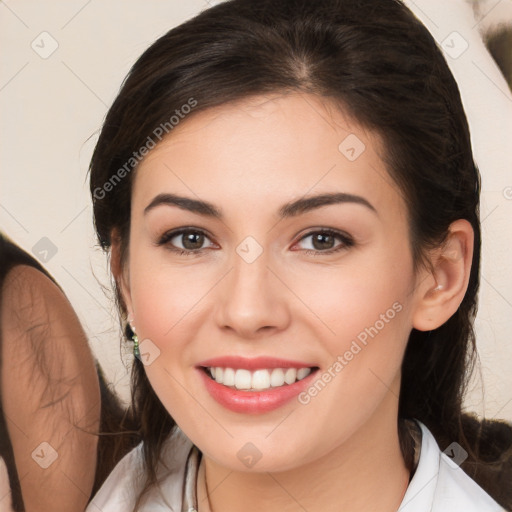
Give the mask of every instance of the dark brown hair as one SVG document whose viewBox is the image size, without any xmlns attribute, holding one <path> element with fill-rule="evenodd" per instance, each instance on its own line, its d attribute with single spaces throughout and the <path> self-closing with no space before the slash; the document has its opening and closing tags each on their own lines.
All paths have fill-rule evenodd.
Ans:
<svg viewBox="0 0 512 512">
<path fill-rule="evenodd" d="M 137 161 L 132 157 L 176 111 L 192 99 L 197 103 L 191 116 L 207 109 L 253 95 L 299 91 L 326 97 L 342 107 L 362 125 L 378 133 L 384 142 L 386 167 L 405 199 L 408 208 L 411 246 L 416 266 L 425 263 L 426 249 L 442 244 L 453 221 L 466 218 L 474 229 L 474 252 L 468 289 L 458 311 L 442 326 L 430 332 L 411 331 L 404 359 L 398 418 L 418 418 L 432 431 L 442 449 L 455 440 L 471 454 L 461 467 L 504 506 L 512 507 L 512 494 L 495 475 L 510 475 L 510 461 L 505 470 L 504 459 L 510 460 L 511 427 L 504 423 L 482 421 L 462 413 L 462 399 L 475 357 L 474 321 L 479 281 L 480 247 L 479 201 L 480 178 L 472 156 L 469 131 L 456 82 L 430 33 L 401 2 L 394 0 L 231 0 L 208 9 L 159 38 L 135 63 L 107 115 L 90 166 L 95 225 L 100 245 L 108 251 L 115 231 L 121 239 L 121 261 L 125 259 L 130 227 L 130 194 Z M 146 489 L 156 481 L 156 465 L 162 445 L 176 425 L 150 386 L 142 364 L 135 359 L 132 377 L 132 408 L 144 441 L 143 450 L 148 479 Z M 404 456 L 406 443 L 402 420 L 398 423 Z M 122 317 L 126 311 L 118 292 Z"/>
</svg>

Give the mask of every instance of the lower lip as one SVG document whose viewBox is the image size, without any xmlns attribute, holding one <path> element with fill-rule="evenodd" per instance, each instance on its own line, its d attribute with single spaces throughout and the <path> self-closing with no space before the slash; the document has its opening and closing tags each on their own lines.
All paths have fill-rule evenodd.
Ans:
<svg viewBox="0 0 512 512">
<path fill-rule="evenodd" d="M 213 398 L 221 405 L 234 412 L 249 414 L 262 414 L 277 409 L 290 401 L 308 387 L 311 381 L 316 376 L 317 370 L 313 371 L 305 378 L 292 384 L 261 391 L 242 391 L 230 388 L 218 383 L 209 377 L 203 369 L 198 369 L 208 391 Z"/>
</svg>

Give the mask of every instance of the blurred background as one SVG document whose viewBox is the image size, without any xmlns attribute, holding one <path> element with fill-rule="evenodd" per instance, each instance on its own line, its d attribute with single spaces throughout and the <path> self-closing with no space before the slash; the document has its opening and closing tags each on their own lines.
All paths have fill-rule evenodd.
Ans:
<svg viewBox="0 0 512 512">
<path fill-rule="evenodd" d="M 9 0 L 0 3 L 0 230 L 43 263 L 63 288 L 75 309 L 89 337 L 91 349 L 103 367 L 106 378 L 126 402 L 129 395 L 129 373 L 132 357 L 130 348 L 122 342 L 116 311 L 113 304 L 107 259 L 98 246 L 94 236 L 87 173 L 89 161 L 104 117 L 130 67 L 144 50 L 163 33 L 217 2 L 202 0 L 137 1 L 133 0 L 73 0 L 63 1 Z M 466 403 L 468 409 L 489 417 L 512 419 L 512 95 L 510 91 L 512 60 L 512 0 L 467 1 L 459 0 L 417 0 L 405 2 L 431 31 L 457 79 L 470 124 L 475 157 L 482 175 L 482 202 L 483 260 L 477 329 L 480 363 L 474 375 Z"/>
</svg>

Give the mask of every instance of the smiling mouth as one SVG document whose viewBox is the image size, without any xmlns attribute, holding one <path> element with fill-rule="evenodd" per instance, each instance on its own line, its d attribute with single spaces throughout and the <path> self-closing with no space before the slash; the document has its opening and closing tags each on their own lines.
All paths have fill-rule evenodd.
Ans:
<svg viewBox="0 0 512 512">
<path fill-rule="evenodd" d="M 213 380 L 220 384 L 230 388 L 242 391 L 265 391 L 290 385 L 303 379 L 318 369 L 318 367 L 282 368 L 259 369 L 252 371 L 245 369 L 236 369 L 228 367 L 201 367 L 204 372 Z"/>
</svg>

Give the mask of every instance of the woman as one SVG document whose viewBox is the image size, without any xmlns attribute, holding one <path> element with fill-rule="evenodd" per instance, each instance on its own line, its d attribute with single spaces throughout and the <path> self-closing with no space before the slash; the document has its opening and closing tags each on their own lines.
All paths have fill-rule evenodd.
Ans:
<svg viewBox="0 0 512 512">
<path fill-rule="evenodd" d="M 132 408 L 143 442 L 117 466 L 87 510 L 175 510 L 221 511 L 250 510 L 493 511 L 512 507 L 509 487 L 511 428 L 503 422 L 490 423 L 462 414 L 462 399 L 475 351 L 473 330 L 480 258 L 479 177 L 472 157 L 469 132 L 456 83 L 430 34 L 400 2 L 322 0 L 317 2 L 236 0 L 215 6 L 167 33 L 149 48 L 135 64 L 107 116 L 91 162 L 91 189 L 98 240 L 111 255 L 121 317 L 134 341 Z"/>
<path fill-rule="evenodd" d="M 44 268 L 32 257 L 0 234 L 0 302 L 1 322 L 0 339 L 1 353 L 0 450 L 2 470 L 2 492 L 0 496 L 0 510 L 29 511 L 82 511 L 115 465 L 137 443 L 137 438 L 129 433 L 131 419 L 122 408 L 118 399 L 106 384 L 99 366 L 93 359 L 86 337 L 75 312 L 63 292 Z"/>
</svg>

